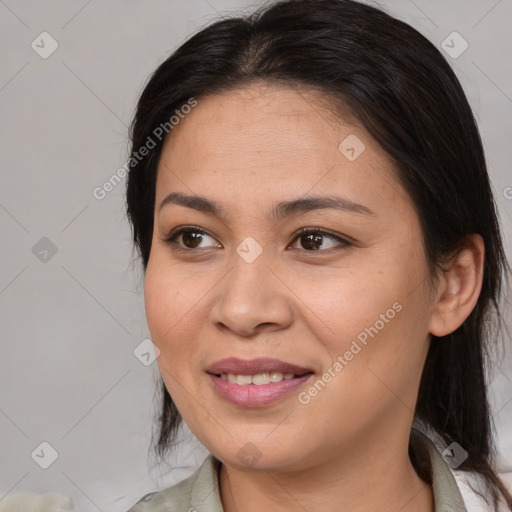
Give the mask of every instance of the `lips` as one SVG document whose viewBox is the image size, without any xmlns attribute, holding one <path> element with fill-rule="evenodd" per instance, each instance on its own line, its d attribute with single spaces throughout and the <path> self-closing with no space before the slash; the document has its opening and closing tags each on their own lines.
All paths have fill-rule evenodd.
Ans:
<svg viewBox="0 0 512 512">
<path fill-rule="evenodd" d="M 265 373 L 279 372 L 285 374 L 293 374 L 297 376 L 301 376 L 312 372 L 313 370 L 276 359 L 264 357 L 247 360 L 232 357 L 220 360 L 211 365 L 206 371 L 210 374 L 219 376 L 223 374 L 248 375 L 253 375 Z"/>
<path fill-rule="evenodd" d="M 267 407 L 288 397 L 313 378 L 314 372 L 307 368 L 273 358 L 263 357 L 249 360 L 230 358 L 220 360 L 211 365 L 206 371 L 210 382 L 218 396 L 232 404 L 241 407 Z"/>
</svg>

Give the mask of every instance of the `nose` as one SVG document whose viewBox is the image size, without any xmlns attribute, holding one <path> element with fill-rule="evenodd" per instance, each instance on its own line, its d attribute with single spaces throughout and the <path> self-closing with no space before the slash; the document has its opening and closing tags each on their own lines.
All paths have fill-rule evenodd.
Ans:
<svg viewBox="0 0 512 512">
<path fill-rule="evenodd" d="M 278 272 L 269 266 L 267 259 L 261 256 L 250 264 L 236 254 L 231 269 L 215 289 L 215 303 L 211 310 L 211 322 L 217 329 L 234 334 L 238 337 L 251 338 L 262 332 L 273 332 L 289 327 L 293 319 L 292 298 L 293 294 L 280 277 Z"/>
</svg>

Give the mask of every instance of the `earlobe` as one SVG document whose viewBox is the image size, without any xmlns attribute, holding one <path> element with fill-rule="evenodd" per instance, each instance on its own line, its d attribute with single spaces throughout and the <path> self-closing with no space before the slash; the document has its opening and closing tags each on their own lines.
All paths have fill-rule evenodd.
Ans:
<svg viewBox="0 0 512 512">
<path fill-rule="evenodd" d="M 476 305 L 482 287 L 485 245 L 480 234 L 472 234 L 466 236 L 463 246 L 451 259 L 446 270 L 442 274 L 440 278 L 438 295 L 435 302 L 429 325 L 429 332 L 437 337 L 445 336 L 456 330 L 464 322 Z"/>
</svg>

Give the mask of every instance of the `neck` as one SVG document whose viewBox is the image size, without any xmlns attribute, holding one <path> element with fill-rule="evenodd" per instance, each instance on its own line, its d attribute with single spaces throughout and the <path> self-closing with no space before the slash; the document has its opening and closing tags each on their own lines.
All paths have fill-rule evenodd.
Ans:
<svg viewBox="0 0 512 512">
<path fill-rule="evenodd" d="M 370 444 L 353 443 L 358 449 L 351 451 L 343 451 L 342 455 L 297 471 L 274 469 L 244 471 L 221 463 L 219 474 L 219 486 L 224 512 L 261 512 L 261 510 L 278 510 L 290 512 L 338 512 L 342 511 L 363 512 L 374 510 L 381 512 L 411 511 L 420 512 L 434 512 L 433 489 L 417 475 L 409 458 L 407 443 L 390 442 L 388 437 L 385 443 L 376 441 Z"/>
</svg>

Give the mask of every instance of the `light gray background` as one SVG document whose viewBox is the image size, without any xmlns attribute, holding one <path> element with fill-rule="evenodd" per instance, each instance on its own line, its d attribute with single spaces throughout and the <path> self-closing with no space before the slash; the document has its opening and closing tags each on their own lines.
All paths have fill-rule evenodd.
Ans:
<svg viewBox="0 0 512 512">
<path fill-rule="evenodd" d="M 132 352 L 148 335 L 142 299 L 142 275 L 137 263 L 133 264 L 129 228 L 124 215 L 124 181 L 100 201 L 93 197 L 94 188 L 102 185 L 127 160 L 127 130 L 137 98 L 149 73 L 187 36 L 220 14 L 260 4 L 241 0 L 133 1 L 48 1 L 0 0 L 1 76 L 0 80 L 1 146 L 0 225 L 1 229 L 0 304 L 1 347 L 0 373 L 0 498 L 10 491 L 61 492 L 74 498 L 78 510 L 123 512 L 145 493 L 170 485 L 191 473 L 207 452 L 194 441 L 187 441 L 172 466 L 182 466 L 166 474 L 166 467 L 148 471 L 147 454 L 151 430 L 156 363 L 145 367 Z M 512 0 L 435 0 L 389 0 L 380 3 L 390 12 L 412 24 L 438 46 L 455 30 L 470 44 L 458 59 L 449 58 L 462 82 L 479 121 L 501 216 L 509 260 L 512 253 L 512 192 L 511 153 Z M 493 409 L 497 423 L 500 469 L 512 489 L 512 363 L 510 353 L 494 368 Z M 43 440 L 50 443 L 58 453 L 58 459 L 45 471 L 30 456 Z M 48 59 L 41 58 L 30 45 L 46 30 L 60 45 Z M 42 237 L 49 238 L 58 250 L 42 262 L 31 250 Z"/>
</svg>

